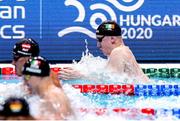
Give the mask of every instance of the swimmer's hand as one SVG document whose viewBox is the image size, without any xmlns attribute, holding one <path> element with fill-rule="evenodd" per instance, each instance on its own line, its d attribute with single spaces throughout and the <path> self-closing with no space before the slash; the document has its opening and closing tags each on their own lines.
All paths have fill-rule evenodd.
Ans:
<svg viewBox="0 0 180 121">
<path fill-rule="evenodd" d="M 80 79 L 84 76 L 83 75 L 81 72 L 70 67 L 65 67 L 61 69 L 59 73 L 59 78 L 62 80 L 67 80 Z"/>
</svg>

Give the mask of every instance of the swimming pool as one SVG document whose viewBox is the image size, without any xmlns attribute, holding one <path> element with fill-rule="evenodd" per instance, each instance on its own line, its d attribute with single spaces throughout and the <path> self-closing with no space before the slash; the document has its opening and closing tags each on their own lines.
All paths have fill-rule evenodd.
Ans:
<svg viewBox="0 0 180 121">
<path fill-rule="evenodd" d="M 125 120 L 180 120 L 180 86 L 178 78 L 157 78 L 155 83 L 150 84 L 146 85 L 140 84 L 121 84 L 117 82 L 112 83 L 107 81 L 101 82 L 97 82 L 93 83 L 92 81 L 82 80 L 73 80 L 63 81 L 63 87 L 70 100 L 73 107 L 76 112 L 77 118 L 78 120 L 82 119 L 97 120 L 120 120 L 118 119 Z M 0 102 L 2 103 L 7 96 L 13 95 L 22 96 L 24 95 L 22 91 L 19 87 L 20 83 L 21 83 L 20 78 L 13 75 L 1 75 L 0 78 Z M 158 83 L 158 80 L 163 80 L 163 83 Z"/>
<path fill-rule="evenodd" d="M 102 71 L 104 72 L 104 67 L 108 61 L 99 57 L 95 57 L 89 53 L 86 53 L 77 64 L 75 61 L 74 64 L 66 65 L 68 64 L 59 64 L 51 65 L 52 71 L 58 72 L 63 67 L 73 66 L 75 68 L 80 70 L 93 76 L 99 76 L 104 78 L 98 81 L 86 80 L 73 80 L 63 81 L 63 88 L 65 92 L 69 98 L 72 106 L 77 117 L 77 120 L 88 121 L 97 120 L 95 121 L 104 120 L 102 121 L 109 120 L 117 121 L 121 120 L 123 121 L 132 120 L 154 120 L 161 121 L 180 120 L 180 64 L 141 64 L 143 71 L 152 79 L 151 83 L 147 84 L 126 82 L 122 83 L 118 82 L 119 78 L 111 75 L 107 75 L 107 73 L 100 73 Z M 21 84 L 20 78 L 14 76 L 14 67 L 10 64 L 3 64 L 0 65 L 1 69 L 0 84 L 0 102 L 2 103 L 6 97 L 12 95 L 23 96 L 25 95 L 19 85 Z M 37 97 L 31 97 L 27 100 L 30 103 L 32 115 L 36 115 L 38 112 L 38 106 Z"/>
</svg>

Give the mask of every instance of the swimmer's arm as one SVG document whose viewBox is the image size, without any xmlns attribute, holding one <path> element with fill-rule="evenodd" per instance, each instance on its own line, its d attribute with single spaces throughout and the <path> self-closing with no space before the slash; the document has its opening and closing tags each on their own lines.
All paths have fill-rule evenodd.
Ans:
<svg viewBox="0 0 180 121">
<path fill-rule="evenodd" d="M 83 73 L 78 70 L 74 69 L 70 67 L 68 67 L 61 69 L 61 71 L 59 73 L 59 78 L 62 80 L 78 80 L 76 79 L 83 80 L 89 80 L 98 81 L 97 77 L 93 77 L 92 75 L 90 76 L 91 75 L 87 75 Z"/>
<path fill-rule="evenodd" d="M 67 68 L 62 68 L 59 73 L 59 78 L 62 80 L 70 80 L 79 79 L 83 79 L 85 77 L 84 74 L 83 74 L 79 71 L 75 69 L 70 67 L 65 67 Z"/>
</svg>

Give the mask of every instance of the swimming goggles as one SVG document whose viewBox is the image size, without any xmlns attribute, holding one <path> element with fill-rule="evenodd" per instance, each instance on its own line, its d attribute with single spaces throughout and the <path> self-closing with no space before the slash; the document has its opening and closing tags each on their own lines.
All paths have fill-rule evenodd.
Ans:
<svg viewBox="0 0 180 121">
<path fill-rule="evenodd" d="M 98 41 L 98 42 L 102 42 L 102 39 L 106 36 L 104 35 L 96 35 L 96 37 Z"/>
<path fill-rule="evenodd" d="M 31 76 L 29 75 L 24 75 L 24 80 L 28 81 L 29 80 Z"/>
</svg>

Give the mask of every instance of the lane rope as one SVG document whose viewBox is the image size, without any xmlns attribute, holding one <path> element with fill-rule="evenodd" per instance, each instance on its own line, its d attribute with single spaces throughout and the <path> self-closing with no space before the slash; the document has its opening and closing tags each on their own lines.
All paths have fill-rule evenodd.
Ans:
<svg viewBox="0 0 180 121">
<path fill-rule="evenodd" d="M 108 94 L 123 94 L 131 96 L 179 96 L 180 94 L 180 85 L 176 84 L 172 85 L 171 84 L 167 85 L 133 85 L 129 84 L 123 85 L 103 84 L 99 84 L 95 85 L 91 84 L 86 84 L 82 85 L 78 84 L 76 85 L 72 85 L 74 88 L 79 89 L 81 93 L 91 93 Z"/>
</svg>

